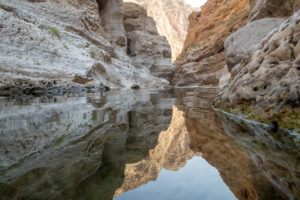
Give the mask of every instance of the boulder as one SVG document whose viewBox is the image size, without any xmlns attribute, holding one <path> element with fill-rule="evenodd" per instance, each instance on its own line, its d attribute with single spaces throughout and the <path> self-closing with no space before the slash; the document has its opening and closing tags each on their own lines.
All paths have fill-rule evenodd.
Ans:
<svg viewBox="0 0 300 200">
<path fill-rule="evenodd" d="M 259 20 L 249 23 L 228 37 L 225 41 L 225 49 L 226 63 L 230 72 L 233 68 L 233 67 L 242 61 L 249 58 L 255 49 L 260 45 L 262 41 L 266 36 L 269 33 L 281 23 L 285 20 L 284 19 L 278 18 L 267 18 Z"/>
</svg>

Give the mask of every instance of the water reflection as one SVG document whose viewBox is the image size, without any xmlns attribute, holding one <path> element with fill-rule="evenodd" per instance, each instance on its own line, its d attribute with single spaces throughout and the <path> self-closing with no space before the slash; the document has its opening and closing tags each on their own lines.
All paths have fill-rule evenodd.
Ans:
<svg viewBox="0 0 300 200">
<path fill-rule="evenodd" d="M 209 165 L 206 160 L 201 157 L 196 156 L 187 162 L 185 166 L 177 171 L 171 171 L 164 169 L 161 170 L 159 176 L 155 182 L 150 182 L 134 190 L 122 194 L 115 199 L 118 200 L 133 200 L 137 199 L 150 200 L 161 200 L 170 199 L 174 200 L 191 199 L 212 200 L 210 199 L 231 200 L 236 199 L 235 197 L 223 181 L 217 169 L 214 168 Z"/>
<path fill-rule="evenodd" d="M 14 100 L 0 99 L 0 199 L 94 199 L 107 200 L 114 199 L 230 199 L 300 199 L 299 136 L 280 129 L 277 133 L 272 132 L 268 126 L 247 121 L 220 111 L 216 112 L 211 106 L 217 92 L 214 88 L 200 89 L 179 89 L 175 91 L 113 91 L 100 95 L 75 96 L 71 97 L 41 98 Z"/>
</svg>

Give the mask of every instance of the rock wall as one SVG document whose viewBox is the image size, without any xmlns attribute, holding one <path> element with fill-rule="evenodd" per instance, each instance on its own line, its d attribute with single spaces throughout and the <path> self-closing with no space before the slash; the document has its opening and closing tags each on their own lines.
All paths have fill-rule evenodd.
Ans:
<svg viewBox="0 0 300 200">
<path fill-rule="evenodd" d="M 127 35 L 124 28 L 123 20 L 125 13 L 122 0 L 99 1 L 97 5 L 96 0 L 86 1 L 74 1 L 66 0 L 58 1 L 48 0 L 42 1 L 8 0 L 0 3 L 0 32 L 1 36 L 0 47 L 0 85 L 3 96 L 20 90 L 27 93 L 36 88 L 45 90 L 52 88 L 66 87 L 63 91 L 72 86 L 78 87 L 95 88 L 106 86 L 118 88 L 130 88 L 134 83 L 143 88 L 159 88 L 169 86 L 167 79 L 151 75 L 151 66 L 137 66 L 136 61 L 127 55 Z M 173 68 L 169 55 L 157 55 L 163 52 L 157 51 L 155 55 L 146 54 L 148 57 L 161 65 Z M 161 39 L 154 43 L 147 44 L 151 48 L 169 48 L 168 41 Z M 155 30 L 155 23 L 151 23 L 151 28 Z"/>
<path fill-rule="evenodd" d="M 255 49 L 249 59 L 244 59 L 237 63 L 238 69 L 228 86 L 222 90 L 217 100 L 217 104 L 227 110 L 231 110 L 234 106 L 237 113 L 241 109 L 245 116 L 260 121 L 269 123 L 273 121 L 278 121 L 279 125 L 287 128 L 300 130 L 299 117 L 300 98 L 299 87 L 300 80 L 299 77 L 299 58 L 300 51 L 299 34 L 300 9 L 292 17 L 280 24 L 265 37 Z M 257 30 L 255 29 L 247 33 L 243 39 L 247 40 L 251 34 L 256 34 Z"/>
<path fill-rule="evenodd" d="M 224 52 L 224 41 L 230 34 L 246 24 L 250 7 L 249 6 L 248 0 L 234 0 L 230 1 L 222 0 L 208 0 L 206 4 L 202 7 L 200 12 L 194 12 L 190 15 L 188 33 L 182 52 L 175 62 L 176 67 L 177 67 L 175 75 L 172 81 L 172 84 L 177 87 L 194 86 L 205 86 L 203 85 L 217 86 L 221 77 L 225 63 Z"/>
<path fill-rule="evenodd" d="M 147 11 L 148 15 L 152 17 L 156 23 L 159 34 L 165 36 L 168 40 L 170 44 L 172 51 L 172 61 L 175 60 L 182 50 L 187 33 L 188 25 L 188 17 L 192 12 L 194 8 L 191 7 L 182 0 L 162 0 L 158 1 L 148 0 L 124 0 L 124 2 L 132 2 L 137 3 L 144 7 Z"/>
</svg>

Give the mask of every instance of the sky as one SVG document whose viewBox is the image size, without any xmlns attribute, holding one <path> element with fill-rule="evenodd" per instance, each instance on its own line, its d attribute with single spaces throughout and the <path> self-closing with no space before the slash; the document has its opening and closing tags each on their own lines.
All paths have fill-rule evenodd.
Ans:
<svg viewBox="0 0 300 200">
<path fill-rule="evenodd" d="M 206 4 L 204 3 L 208 0 L 185 0 L 185 2 L 189 4 L 193 7 L 197 7 L 198 8 L 204 4 Z"/>
</svg>

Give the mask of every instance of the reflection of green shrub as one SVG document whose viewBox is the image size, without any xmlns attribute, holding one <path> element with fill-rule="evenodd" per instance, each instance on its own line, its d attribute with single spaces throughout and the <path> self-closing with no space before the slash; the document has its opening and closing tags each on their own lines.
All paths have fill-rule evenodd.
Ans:
<svg viewBox="0 0 300 200">
<path fill-rule="evenodd" d="M 51 31 L 51 33 L 57 37 L 57 38 L 61 39 L 60 33 L 58 29 L 54 27 L 50 26 L 46 27 Z"/>
<path fill-rule="evenodd" d="M 96 49 L 90 49 L 89 52 L 90 56 L 93 58 L 97 57 L 96 56 Z"/>
</svg>

